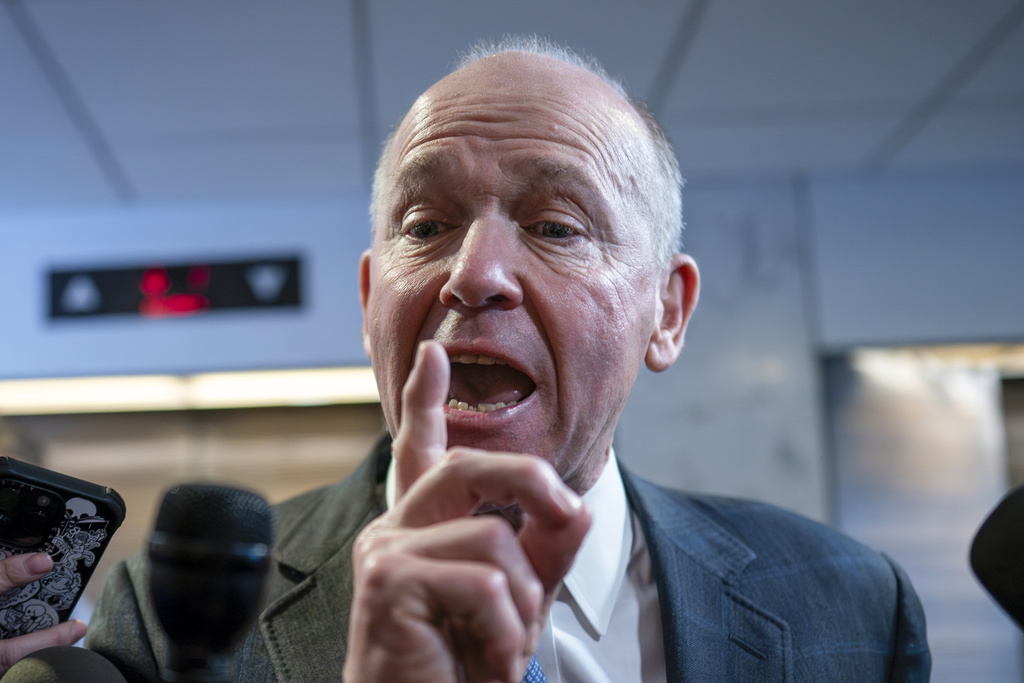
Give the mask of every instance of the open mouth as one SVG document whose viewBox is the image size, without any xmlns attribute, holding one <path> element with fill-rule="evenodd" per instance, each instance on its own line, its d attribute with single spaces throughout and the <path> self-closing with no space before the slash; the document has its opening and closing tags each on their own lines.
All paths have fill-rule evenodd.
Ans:
<svg viewBox="0 0 1024 683">
<path fill-rule="evenodd" d="M 512 406 L 529 396 L 536 387 L 535 383 L 524 373 L 512 367 L 504 360 L 490 356 L 474 354 L 454 354 L 450 356 L 451 368 L 451 379 L 447 405 L 451 408 L 459 410 L 486 413 Z"/>
</svg>

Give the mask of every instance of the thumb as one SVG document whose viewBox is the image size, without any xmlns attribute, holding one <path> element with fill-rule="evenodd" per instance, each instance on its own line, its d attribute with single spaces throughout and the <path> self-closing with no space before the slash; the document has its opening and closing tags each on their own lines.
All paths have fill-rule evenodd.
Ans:
<svg viewBox="0 0 1024 683">
<path fill-rule="evenodd" d="M 403 390 L 401 422 L 392 449 L 396 464 L 398 499 L 428 469 L 441 460 L 447 450 L 447 430 L 444 412 L 445 399 L 448 393 L 450 370 L 449 360 L 443 346 L 433 341 L 424 341 L 419 346 L 412 370 Z"/>
</svg>

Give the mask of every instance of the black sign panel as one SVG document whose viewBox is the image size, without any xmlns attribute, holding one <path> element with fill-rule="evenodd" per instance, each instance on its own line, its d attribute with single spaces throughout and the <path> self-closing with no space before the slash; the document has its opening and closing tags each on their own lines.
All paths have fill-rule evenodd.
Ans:
<svg viewBox="0 0 1024 683">
<path fill-rule="evenodd" d="M 151 318 L 180 317 L 227 309 L 273 309 L 301 307 L 301 258 L 288 256 L 241 261 L 194 262 L 134 267 L 50 270 L 49 274 L 50 302 L 49 315 L 50 319 L 76 319 L 115 315 L 133 315 Z"/>
</svg>

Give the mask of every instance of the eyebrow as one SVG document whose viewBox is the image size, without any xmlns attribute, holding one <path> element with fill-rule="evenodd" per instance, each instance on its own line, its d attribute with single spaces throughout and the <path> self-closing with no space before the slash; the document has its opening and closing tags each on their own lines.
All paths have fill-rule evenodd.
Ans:
<svg viewBox="0 0 1024 683">
<path fill-rule="evenodd" d="M 532 172 L 530 176 L 532 185 L 555 185 L 559 186 L 570 185 L 581 187 L 589 191 L 596 191 L 597 188 L 592 178 L 584 171 L 575 165 L 567 164 L 547 158 L 537 157 L 518 164 L 529 167 Z"/>
<path fill-rule="evenodd" d="M 514 166 L 526 180 L 524 187 L 529 194 L 550 190 L 563 195 L 578 203 L 582 201 L 593 210 L 600 210 L 606 201 L 599 182 L 578 165 L 542 156 L 534 156 L 517 160 Z M 396 174 L 393 187 L 398 191 L 396 207 L 405 207 L 427 192 L 428 188 L 440 179 L 449 179 L 464 173 L 463 165 L 455 154 L 439 151 L 428 151 L 404 160 Z"/>
<path fill-rule="evenodd" d="M 520 166 L 526 166 L 530 172 L 527 186 L 532 193 L 547 188 L 573 201 L 588 213 L 603 211 L 606 205 L 606 197 L 598 181 L 579 166 L 543 157 L 537 157 L 522 161 Z"/>
<path fill-rule="evenodd" d="M 448 176 L 457 172 L 461 165 L 451 154 L 436 150 L 417 154 L 403 161 L 396 173 L 395 185 L 402 188 L 411 187 L 415 188 L 438 176 Z"/>
<path fill-rule="evenodd" d="M 415 196 L 423 194 L 429 182 L 441 177 L 449 176 L 456 172 L 459 166 L 458 162 L 453 159 L 451 155 L 439 152 L 428 152 L 411 157 L 403 161 L 395 173 L 393 187 L 398 193 L 397 201 L 394 206 L 406 206 Z"/>
</svg>

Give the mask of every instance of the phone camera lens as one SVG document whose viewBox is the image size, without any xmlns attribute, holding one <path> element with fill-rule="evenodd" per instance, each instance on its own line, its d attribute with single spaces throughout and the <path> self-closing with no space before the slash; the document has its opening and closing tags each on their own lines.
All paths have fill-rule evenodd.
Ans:
<svg viewBox="0 0 1024 683">
<path fill-rule="evenodd" d="M 36 501 L 37 505 L 42 508 L 48 507 L 51 503 L 51 498 L 47 495 L 39 495 Z"/>
<path fill-rule="evenodd" d="M 49 521 L 45 513 L 40 510 L 31 510 L 24 514 L 19 521 L 23 529 L 30 534 L 35 535 L 43 534 L 49 527 Z"/>
</svg>

